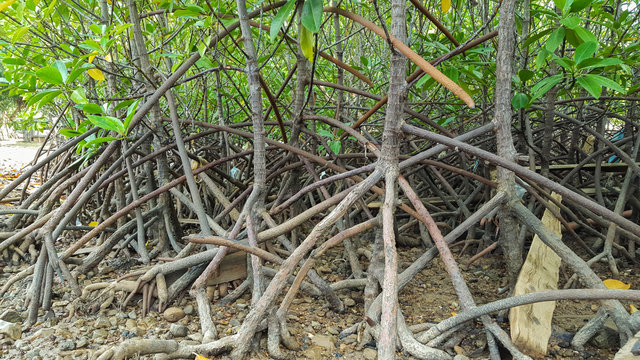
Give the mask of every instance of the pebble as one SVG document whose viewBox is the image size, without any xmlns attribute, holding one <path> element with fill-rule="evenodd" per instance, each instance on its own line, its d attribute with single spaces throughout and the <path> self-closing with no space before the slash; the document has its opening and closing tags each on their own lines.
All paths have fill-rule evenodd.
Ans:
<svg viewBox="0 0 640 360">
<path fill-rule="evenodd" d="M 185 316 L 185 312 L 180 308 L 176 307 L 170 307 L 164 311 L 163 316 L 167 321 L 171 322 L 175 322 L 181 319 Z"/>
<path fill-rule="evenodd" d="M 92 336 L 94 339 L 97 338 L 105 338 L 108 336 L 108 332 L 104 329 L 100 328 L 102 329 L 97 329 L 93 331 Z"/>
<path fill-rule="evenodd" d="M 74 341 L 70 340 L 66 340 L 60 343 L 60 349 L 64 351 L 74 350 L 76 348 L 76 344 Z"/>
<path fill-rule="evenodd" d="M 200 333 L 192 333 L 194 334 L 189 334 L 187 337 L 187 339 L 198 342 L 198 344 L 202 343 L 203 337 L 204 336 Z"/>
<path fill-rule="evenodd" d="M 335 326 L 331 326 L 327 328 L 327 330 L 330 334 L 335 335 L 339 335 L 339 331 L 338 328 L 334 327 Z"/>
<path fill-rule="evenodd" d="M 241 324 L 239 320 L 235 318 L 231 318 L 233 319 L 229 320 L 229 325 L 232 327 L 240 326 Z"/>
<path fill-rule="evenodd" d="M 28 351 L 25 355 L 25 357 L 30 359 L 33 358 L 38 357 L 40 353 L 40 349 L 35 349 Z"/>
<path fill-rule="evenodd" d="M 326 349 L 330 351 L 334 351 L 335 349 L 335 342 L 336 342 L 335 338 L 331 336 L 321 335 L 315 335 L 311 340 L 312 344 L 319 346 Z"/>
<path fill-rule="evenodd" d="M 355 306 L 356 303 L 355 300 L 349 297 L 348 297 L 343 300 L 344 305 L 348 307 L 352 307 Z"/>
<path fill-rule="evenodd" d="M 377 351 L 373 349 L 369 348 L 365 348 L 363 351 L 363 357 L 368 360 L 373 360 L 377 358 Z"/>
<path fill-rule="evenodd" d="M 2 320 L 0 320 L 0 334 L 4 334 L 10 337 L 14 340 L 20 339 L 22 336 L 22 330 L 20 325 L 15 323 L 9 322 Z"/>
<path fill-rule="evenodd" d="M 20 350 L 25 351 L 29 349 L 30 347 L 30 342 L 26 340 L 17 340 L 15 343 L 15 347 Z"/>
<path fill-rule="evenodd" d="M 105 317 L 100 317 L 96 319 L 96 320 L 93 327 L 97 329 L 99 329 L 106 328 L 111 326 L 111 322 Z"/>
<path fill-rule="evenodd" d="M 129 318 L 130 319 L 134 319 L 134 321 L 137 317 L 136 313 L 133 309 L 132 311 L 127 314 L 127 315 Z"/>
<path fill-rule="evenodd" d="M 127 319 L 125 323 L 125 327 L 129 330 L 133 329 L 134 328 L 138 325 L 136 321 L 132 319 Z"/>
<path fill-rule="evenodd" d="M 453 360 L 468 360 L 470 359 L 466 356 L 461 354 L 459 354 L 455 356 Z"/>
<path fill-rule="evenodd" d="M 186 336 L 188 332 L 188 328 L 185 326 L 181 324 L 171 324 L 169 332 L 174 336 L 177 337 L 184 337 Z"/>
<path fill-rule="evenodd" d="M 0 314 L 0 320 L 1 320 L 12 323 L 21 323 L 22 319 L 20 315 L 17 311 L 13 310 L 7 310 Z"/>
<path fill-rule="evenodd" d="M 78 341 L 76 345 L 76 347 L 77 349 L 82 348 L 88 346 L 89 343 L 87 338 L 83 337 L 81 337 Z"/>
<path fill-rule="evenodd" d="M 194 312 L 194 307 L 192 305 L 188 305 L 184 307 L 184 310 L 183 310 L 186 315 L 192 315 Z"/>
</svg>

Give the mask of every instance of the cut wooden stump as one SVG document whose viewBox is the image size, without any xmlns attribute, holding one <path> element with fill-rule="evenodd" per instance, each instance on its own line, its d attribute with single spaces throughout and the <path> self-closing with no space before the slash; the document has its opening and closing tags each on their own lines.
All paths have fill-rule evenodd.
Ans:
<svg viewBox="0 0 640 360">
<path fill-rule="evenodd" d="M 246 279 L 247 275 L 247 265 L 246 261 L 247 257 L 247 253 L 243 252 L 236 252 L 225 256 L 219 266 L 217 276 L 213 276 L 207 280 L 207 285 L 210 286 L 217 285 L 223 283 L 227 283 L 236 280 Z"/>
<path fill-rule="evenodd" d="M 509 315 L 511 330 L 511 336 L 516 346 L 522 351 L 533 356 L 546 356 L 548 343 L 551 333 L 551 324 L 556 302 L 541 302 L 512 308 Z M 521 270 L 515 287 L 514 296 L 532 292 L 557 289 L 561 259 L 554 251 L 543 243 L 537 235 L 534 238 L 526 260 Z M 547 209 L 542 216 L 542 223 L 555 234 L 560 237 L 562 225 L 558 219 Z M 561 202 L 561 195 L 553 193 L 552 197 Z M 555 211 L 559 211 L 556 205 L 551 204 Z"/>
</svg>

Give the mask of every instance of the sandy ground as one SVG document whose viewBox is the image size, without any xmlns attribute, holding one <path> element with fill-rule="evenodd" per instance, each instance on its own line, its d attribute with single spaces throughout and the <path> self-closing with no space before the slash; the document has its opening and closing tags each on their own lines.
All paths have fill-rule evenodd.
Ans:
<svg viewBox="0 0 640 360">
<path fill-rule="evenodd" d="M 31 163 L 39 147 L 40 143 L 28 143 L 12 140 L 14 141 L 0 141 L 0 172 L 2 173 L 13 170 L 19 170 Z"/>
</svg>

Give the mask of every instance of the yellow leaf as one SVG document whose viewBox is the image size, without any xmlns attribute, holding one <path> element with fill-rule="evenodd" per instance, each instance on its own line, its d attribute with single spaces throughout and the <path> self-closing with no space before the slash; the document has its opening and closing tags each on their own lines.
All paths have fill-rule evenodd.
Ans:
<svg viewBox="0 0 640 360">
<path fill-rule="evenodd" d="M 205 357 L 197 354 L 194 355 L 196 355 L 195 360 L 212 360 L 210 359 Z"/>
<path fill-rule="evenodd" d="M 629 284 L 624 283 L 618 280 L 612 279 L 607 279 L 603 281 L 603 282 L 607 288 L 612 289 L 629 289 L 631 285 Z"/>
<path fill-rule="evenodd" d="M 300 45 L 303 55 L 311 62 L 313 62 L 314 51 L 313 46 L 313 36 L 312 32 L 307 29 L 306 27 L 302 26 L 300 33 Z"/>
<path fill-rule="evenodd" d="M 93 51 L 90 55 L 88 59 L 88 62 L 91 63 L 92 63 L 92 62 L 98 53 L 97 51 Z"/>
<path fill-rule="evenodd" d="M 639 310 L 632 304 L 630 304 L 630 314 L 632 314 L 636 312 L 637 311 Z"/>
<path fill-rule="evenodd" d="M 107 0 L 107 1 L 111 6 L 112 4 L 112 0 Z"/>
<path fill-rule="evenodd" d="M 105 57 L 105 61 L 110 62 L 112 62 L 112 59 L 111 54 L 107 54 Z"/>
<path fill-rule="evenodd" d="M 1 3 L 0 4 L 0 12 L 4 11 L 7 7 L 11 6 L 16 0 L 8 0 Z"/>
<path fill-rule="evenodd" d="M 456 312 L 452 312 L 450 313 L 452 316 L 456 316 L 458 314 Z"/>
<path fill-rule="evenodd" d="M 87 73 L 95 80 L 99 82 L 106 80 L 101 70 L 93 68 L 88 70 L 87 69 Z"/>
<path fill-rule="evenodd" d="M 442 12 L 446 13 L 450 10 L 451 6 L 451 0 L 441 0 L 441 6 Z"/>
<path fill-rule="evenodd" d="M 99 223 L 97 221 L 93 221 L 89 223 L 88 226 L 93 227 L 97 226 Z"/>
</svg>

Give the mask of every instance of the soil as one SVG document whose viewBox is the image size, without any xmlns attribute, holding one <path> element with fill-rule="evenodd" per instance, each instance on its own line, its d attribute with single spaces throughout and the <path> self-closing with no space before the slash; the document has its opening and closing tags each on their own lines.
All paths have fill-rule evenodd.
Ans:
<svg viewBox="0 0 640 360">
<path fill-rule="evenodd" d="M 55 277 L 53 307 L 48 313 L 40 312 L 37 323 L 30 327 L 23 324 L 21 340 L 14 340 L 5 335 L 0 335 L 0 359 L 87 359 L 97 350 L 106 346 L 117 345 L 128 339 L 148 338 L 163 339 L 175 338 L 182 341 L 196 343 L 201 339 L 196 302 L 186 293 L 172 305 L 184 311 L 185 316 L 173 323 L 166 320 L 161 313 L 152 312 L 143 318 L 140 311 L 142 300 L 135 296 L 127 308 L 120 307 L 127 293 L 117 291 L 112 304 L 100 313 L 99 306 L 107 297 L 102 291 L 91 292 L 85 301 L 78 301 L 64 284 Z M 349 306 L 344 314 L 334 313 L 326 307 L 326 301 L 300 293 L 293 303 L 288 314 L 289 329 L 302 346 L 300 351 L 288 353 L 292 359 L 375 359 L 374 343 L 359 346 L 355 334 L 339 339 L 339 332 L 363 320 L 363 299 L 362 290 L 342 290 L 339 295 Z M 409 325 L 442 320 L 460 311 L 459 302 L 442 263 L 437 258 L 400 292 L 400 307 Z M 554 320 L 554 335 L 550 341 L 548 359 L 611 359 L 618 346 L 612 349 L 596 348 L 590 344 L 582 354 L 569 348 L 570 335 L 576 332 L 598 309 L 598 303 L 579 301 L 562 301 L 557 304 Z M 463 273 L 477 304 L 482 304 L 504 297 L 501 293 L 506 283 L 505 267 L 499 254 L 493 253 L 480 259 L 467 268 L 462 265 Z M 250 302 L 249 294 L 245 293 L 239 300 L 224 307 L 214 306 L 213 314 L 220 336 L 235 333 L 248 311 Z M 454 350 L 471 358 L 488 358 L 485 336 L 481 325 L 477 322 L 468 326 Z M 24 164 L 32 159 L 36 147 L 3 146 L 0 151 L 0 173 L 14 176 Z M 329 251 L 316 265 L 316 271 L 331 282 L 347 279 L 348 265 L 339 247 Z M 30 284 L 30 277 L 14 284 L 0 300 L 0 313 L 14 310 L 24 322 L 26 318 L 24 295 Z M 113 262 L 106 261 L 99 265 L 97 271 L 79 280 L 81 286 L 110 281 L 145 267 L 115 266 Z M 9 277 L 27 267 L 25 259 L 7 261 L 0 258 L 0 287 Z M 424 252 L 424 248 L 399 248 L 401 270 L 405 268 Z M 619 279 L 635 288 L 640 282 L 640 275 L 627 270 Z M 232 289 L 235 284 L 231 283 L 217 287 L 217 297 Z M 458 263 L 463 264 L 479 249 L 472 249 L 473 253 L 458 254 Z M 493 314 L 499 324 L 507 330 L 506 314 Z M 606 265 L 596 264 L 595 269 L 603 278 L 608 277 Z M 562 286 L 572 274 L 563 266 L 560 277 Z M 69 233 L 63 242 L 57 244 L 59 252 L 72 240 Z M 266 352 L 258 351 L 251 358 L 268 359 Z M 399 359 L 412 359 L 407 354 L 397 353 Z M 180 333 L 186 326 L 186 336 Z M 27 256 L 27 261 L 35 261 Z"/>
</svg>

